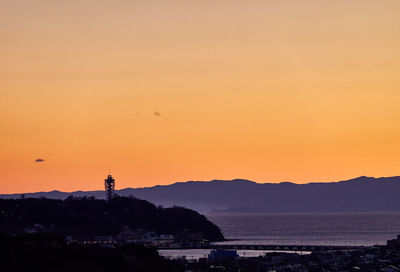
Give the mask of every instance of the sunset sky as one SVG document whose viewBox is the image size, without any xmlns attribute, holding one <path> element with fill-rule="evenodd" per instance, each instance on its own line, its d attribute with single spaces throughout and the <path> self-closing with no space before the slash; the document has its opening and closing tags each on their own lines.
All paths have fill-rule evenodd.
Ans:
<svg viewBox="0 0 400 272">
<path fill-rule="evenodd" d="M 175 0 L 145 1 L 41 1 L 0 0 L 0 145 L 1 193 L 59 190 L 67 191 L 104 189 L 103 182 L 110 169 L 116 180 L 116 188 L 153 186 L 181 181 L 244 178 L 260 182 L 292 181 L 298 183 L 318 181 L 333 181 L 361 176 L 400 176 L 400 0 L 363 0 L 249 1 L 223 0 L 179 1 Z"/>
</svg>

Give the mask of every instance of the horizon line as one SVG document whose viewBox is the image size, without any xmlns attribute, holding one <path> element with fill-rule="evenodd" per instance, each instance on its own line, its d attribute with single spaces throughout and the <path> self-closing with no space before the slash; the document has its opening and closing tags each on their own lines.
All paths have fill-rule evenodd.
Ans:
<svg viewBox="0 0 400 272">
<path fill-rule="evenodd" d="M 318 184 L 325 183 L 325 184 L 342 182 L 355 180 L 363 178 L 371 178 L 375 179 L 400 177 L 400 176 L 383 176 L 379 177 L 367 176 L 359 176 L 357 177 L 343 180 L 333 181 L 315 181 L 304 183 L 298 183 L 289 181 L 273 182 L 259 182 L 247 179 L 238 178 L 232 179 L 223 179 L 201 180 L 191 180 L 175 182 L 168 184 L 159 184 L 151 186 L 143 187 L 127 187 L 114 190 L 119 191 L 129 189 L 143 189 L 152 188 L 160 186 L 171 186 L 177 184 L 181 184 L 193 182 L 201 182 L 205 183 L 218 182 L 220 181 L 225 182 L 230 182 L 241 181 L 250 182 L 258 184 L 290 184 L 297 185 Z M 101 189 L 95 190 L 84 190 L 66 191 L 62 191 L 55 189 L 54 190 L 48 191 L 25 192 L 7 193 L 0 193 L 0 196 L 5 195 L 18 195 L 27 194 L 48 193 L 54 192 L 67 193 L 88 192 L 105 191 Z"/>
</svg>

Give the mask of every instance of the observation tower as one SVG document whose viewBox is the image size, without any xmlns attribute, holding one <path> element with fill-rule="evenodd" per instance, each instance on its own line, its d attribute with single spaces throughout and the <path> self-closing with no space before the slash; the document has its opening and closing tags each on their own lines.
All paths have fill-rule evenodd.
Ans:
<svg viewBox="0 0 400 272">
<path fill-rule="evenodd" d="M 115 183 L 115 179 L 113 179 L 111 174 L 110 173 L 105 181 L 104 186 L 105 184 L 106 198 L 107 202 L 111 200 L 112 199 L 114 195 Z"/>
</svg>

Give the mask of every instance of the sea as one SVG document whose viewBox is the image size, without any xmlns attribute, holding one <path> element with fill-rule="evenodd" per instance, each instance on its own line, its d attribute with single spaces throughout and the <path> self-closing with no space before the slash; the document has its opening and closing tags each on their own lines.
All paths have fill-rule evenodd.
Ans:
<svg viewBox="0 0 400 272">
<path fill-rule="evenodd" d="M 395 213 L 383 212 L 376 212 L 372 213 L 339 213 L 297 214 L 215 214 L 206 215 L 208 219 L 220 227 L 226 239 L 231 240 L 223 243 L 240 244 L 294 245 L 344 245 L 361 246 L 380 245 L 385 244 L 387 240 L 396 238 L 400 231 L 400 212 Z"/>
<path fill-rule="evenodd" d="M 218 244 L 267 245 L 336 245 L 361 246 L 384 245 L 387 240 L 396 238 L 400 231 L 400 212 L 385 212 L 359 213 L 330 213 L 276 214 L 209 214 L 205 216 L 219 227 L 228 241 L 216 243 Z M 160 250 L 161 255 L 172 258 L 180 257 L 184 256 L 189 259 L 196 259 L 207 256 L 210 251 L 209 249 L 183 249 L 181 250 Z M 241 256 L 258 256 L 263 255 L 269 251 L 253 250 L 241 250 L 237 252 Z"/>
</svg>

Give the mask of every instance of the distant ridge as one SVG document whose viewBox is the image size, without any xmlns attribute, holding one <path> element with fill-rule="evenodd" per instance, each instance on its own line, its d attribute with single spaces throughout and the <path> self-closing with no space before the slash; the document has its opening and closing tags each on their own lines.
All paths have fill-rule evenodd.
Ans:
<svg viewBox="0 0 400 272">
<path fill-rule="evenodd" d="M 326 182 L 299 184 L 289 182 L 273 183 L 258 183 L 244 179 L 180 182 L 169 185 L 158 185 L 153 187 L 137 188 L 129 188 L 118 190 L 115 192 L 122 197 L 131 195 L 166 207 L 175 205 L 190 208 L 204 213 L 209 212 L 227 213 L 236 212 L 246 213 L 255 212 L 351 212 L 400 211 L 400 176 L 378 178 L 362 176 L 353 179 L 334 182 Z M 100 199 L 105 199 L 105 191 L 85 191 L 68 192 L 52 191 L 50 192 L 24 193 L 24 197 L 43 197 L 57 199 L 64 199 L 70 195 L 77 196 L 93 196 Z M 2 194 L 0 198 L 19 198 L 22 194 Z"/>
</svg>

